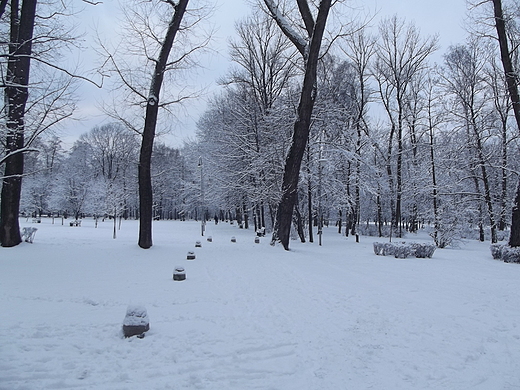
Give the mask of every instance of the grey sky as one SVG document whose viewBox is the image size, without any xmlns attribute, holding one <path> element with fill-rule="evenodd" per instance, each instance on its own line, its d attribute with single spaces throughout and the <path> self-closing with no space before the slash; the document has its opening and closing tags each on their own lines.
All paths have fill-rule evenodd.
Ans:
<svg viewBox="0 0 520 390">
<path fill-rule="evenodd" d="M 352 4 L 363 9 L 368 14 L 379 13 L 374 18 L 372 23 L 375 27 L 380 19 L 396 14 L 416 24 L 424 35 L 439 34 L 440 49 L 433 60 L 441 61 L 442 55 L 449 45 L 463 42 L 465 38 L 463 26 L 466 9 L 465 0 L 355 0 Z M 215 82 L 220 77 L 226 74 L 230 65 L 228 55 L 227 42 L 234 32 L 234 23 L 250 13 L 250 0 L 219 0 L 211 21 L 217 30 L 210 46 L 215 50 L 215 54 L 203 58 L 203 67 L 199 72 L 201 83 L 210 87 L 210 94 L 218 89 Z M 79 90 L 78 116 L 83 117 L 80 121 L 68 122 L 60 135 L 64 140 L 65 146 L 70 147 L 80 134 L 86 132 L 95 126 L 103 123 L 107 120 L 97 107 L 99 101 L 104 95 L 104 91 L 83 83 Z M 88 7 L 81 17 L 82 23 L 87 35 L 93 36 L 95 27 L 106 36 L 110 36 L 112 30 L 117 24 L 117 0 L 106 0 L 96 7 Z M 181 146 L 186 137 L 193 137 L 197 119 L 204 109 L 208 95 L 190 103 L 187 107 L 187 116 L 180 116 L 180 122 L 175 128 L 174 133 L 161 140 L 172 146 Z M 95 64 L 92 60 L 95 55 L 92 51 L 78 56 L 88 56 L 87 61 L 80 57 L 80 62 Z"/>
</svg>

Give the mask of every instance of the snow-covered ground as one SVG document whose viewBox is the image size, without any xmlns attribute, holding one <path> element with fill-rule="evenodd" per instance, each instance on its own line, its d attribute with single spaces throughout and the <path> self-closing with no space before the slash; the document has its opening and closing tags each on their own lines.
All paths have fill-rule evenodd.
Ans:
<svg viewBox="0 0 520 390">
<path fill-rule="evenodd" d="M 203 239 L 202 248 L 195 248 L 195 241 L 201 239 L 199 223 L 162 221 L 154 223 L 154 245 L 149 251 L 137 248 L 137 221 L 124 221 L 116 239 L 112 239 L 112 224 L 104 221 L 96 230 L 92 220 L 84 220 L 80 228 L 61 224 L 61 220 L 44 219 L 40 225 L 22 220 L 22 226 L 38 226 L 34 244 L 24 243 L 16 248 L 0 249 L 0 390 L 76 389 L 116 390 L 121 389 L 307 390 L 420 389 L 520 389 L 520 265 L 492 260 L 488 243 L 471 242 L 459 249 L 436 250 L 433 259 L 398 259 L 373 255 L 372 238 L 361 237 L 361 244 L 337 234 L 334 228 L 325 229 L 323 246 L 291 242 L 292 251 L 270 246 L 268 236 L 255 245 L 253 233 L 224 223 L 208 225 L 206 236 L 214 238 L 212 244 Z M 121 328 L 128 304 L 146 306 L 150 320 L 150 330 L 143 339 L 123 337 Z M 172 281 L 175 266 L 185 267 L 187 280 Z M 186 261 L 187 251 L 195 251 L 196 260 Z"/>
</svg>

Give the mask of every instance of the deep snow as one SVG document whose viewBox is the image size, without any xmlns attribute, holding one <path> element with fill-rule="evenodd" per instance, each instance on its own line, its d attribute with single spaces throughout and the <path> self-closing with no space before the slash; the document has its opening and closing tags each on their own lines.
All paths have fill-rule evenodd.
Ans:
<svg viewBox="0 0 520 390">
<path fill-rule="evenodd" d="M 432 259 L 398 259 L 373 255 L 372 238 L 362 237 L 360 243 L 338 235 L 333 227 L 324 230 L 323 246 L 291 242 L 292 251 L 270 246 L 268 236 L 255 245 L 253 231 L 226 224 L 208 224 L 206 236 L 213 236 L 212 244 L 203 239 L 201 248 L 194 248 L 200 237 L 200 223 L 163 221 L 154 222 L 154 245 L 149 251 L 137 248 L 137 221 L 124 221 L 116 239 L 112 239 L 112 224 L 107 220 L 96 229 L 92 220 L 84 219 L 81 228 L 44 218 L 39 225 L 22 219 L 22 226 L 37 226 L 34 243 L 0 250 L 0 390 L 77 389 L 115 390 L 122 389 L 278 389 L 282 390 L 401 389 L 520 389 L 520 265 L 492 260 L 488 243 L 469 242 L 460 249 L 437 250 Z M 145 338 L 123 338 L 121 327 L 128 305 L 146 306 L 151 327 Z M 175 266 L 185 267 L 187 280 L 172 281 Z M 187 251 L 195 251 L 196 260 L 186 260 Z"/>
</svg>

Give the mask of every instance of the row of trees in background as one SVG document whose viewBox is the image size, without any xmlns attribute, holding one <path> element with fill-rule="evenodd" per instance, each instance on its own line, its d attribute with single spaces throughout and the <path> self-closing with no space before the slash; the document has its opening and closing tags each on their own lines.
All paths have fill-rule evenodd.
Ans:
<svg viewBox="0 0 520 390">
<path fill-rule="evenodd" d="M 316 228 L 321 240 L 323 225 L 336 224 L 339 233 L 400 236 L 428 225 L 438 247 L 449 245 L 458 237 L 471 235 L 496 242 L 511 223 L 511 205 L 518 183 L 518 129 L 511 119 L 515 111 L 508 93 L 517 80 L 500 66 L 504 56 L 489 30 L 470 34 L 466 42 L 448 48 L 436 66 L 432 58 L 437 49 L 436 37 L 423 37 L 416 26 L 396 16 L 382 20 L 376 30 L 357 24 L 329 39 L 321 36 L 332 3 L 321 1 L 314 12 L 304 0 L 297 0 L 298 9 L 291 28 L 291 11 L 270 0 L 237 25 L 237 39 L 229 44 L 234 67 L 222 81 L 222 92 L 214 96 L 199 121 L 197 139 L 179 150 L 154 142 L 158 108 L 166 109 L 190 96 L 155 84 L 156 78 L 183 70 L 192 52 L 199 50 L 205 43 L 179 47 L 169 60 L 162 37 L 175 20 L 175 11 L 156 26 L 146 13 L 128 14 L 139 28 L 122 57 L 105 46 L 107 70 L 118 77 L 117 91 L 124 91 L 121 102 L 106 111 L 116 122 L 94 128 L 78 140 L 70 151 L 62 151 L 58 137 L 33 137 L 17 146 L 15 155 L 26 155 L 21 210 L 28 214 L 137 218 L 148 215 L 138 243 L 142 248 L 151 247 L 151 219 L 236 218 L 242 226 L 274 231 L 273 241 L 280 240 L 288 250 L 291 222 L 299 239 L 313 241 Z M 496 0 L 479 4 L 486 21 L 504 20 L 511 48 L 510 65 L 516 69 L 516 57 L 515 3 L 509 4 L 504 11 L 508 18 L 496 17 Z M 52 123 L 51 119 L 68 116 L 58 94 L 39 127 L 31 125 L 39 136 Z M 11 159 L 12 134 L 26 134 L 22 121 L 4 134 L 4 163 Z M 2 191 L 10 188 L 9 181 L 21 179 L 21 173 L 5 174 Z M 149 4 L 156 11 L 163 6 L 177 11 L 180 3 Z M 159 25 L 160 34 L 138 34 Z M 195 13 L 188 25 L 200 22 L 200 13 Z M 148 115 L 152 115 L 153 124 L 146 125 Z M 186 41 L 188 30 L 180 29 Z M 142 177 L 139 195 L 138 171 Z"/>
<path fill-rule="evenodd" d="M 40 152 L 27 155 L 26 168 L 33 173 L 25 178 L 22 196 L 21 209 L 26 216 L 63 216 L 78 219 L 85 215 L 93 216 L 97 218 L 139 218 L 137 167 L 139 159 L 139 137 L 118 123 L 112 123 L 95 128 L 81 136 L 70 151 L 64 151 L 61 147 L 61 142 L 55 137 L 47 141 L 40 141 L 36 144 Z M 198 177 L 186 163 L 178 150 L 159 143 L 154 146 L 152 173 L 154 191 L 153 218 L 158 219 L 176 218 L 195 218 L 200 209 L 199 200 L 200 196 Z"/>
<path fill-rule="evenodd" d="M 465 43 L 449 47 L 439 65 L 433 65 L 431 57 L 437 49 L 436 37 L 422 37 L 417 27 L 397 17 L 382 20 L 375 35 L 367 28 L 359 27 L 338 44 L 339 50 L 323 55 L 318 72 L 316 104 L 298 186 L 297 201 L 293 218 L 296 231 L 304 241 L 304 225 L 321 227 L 323 220 L 336 222 L 340 232 L 345 223 L 347 234 L 363 229 L 376 229 L 375 235 L 393 234 L 401 238 L 406 230 L 414 232 L 426 224 L 432 225 L 432 234 L 438 246 L 446 246 L 458 235 L 474 232 L 484 241 L 487 228 L 490 241 L 495 242 L 510 223 L 511 205 L 517 182 L 518 130 L 511 119 L 512 109 L 496 41 L 472 34 Z M 209 157 L 219 179 L 213 198 L 246 210 L 269 209 L 272 221 L 281 194 L 283 165 L 292 138 L 291 121 L 298 117 L 298 91 L 304 69 L 281 35 L 271 28 L 272 20 L 263 14 L 259 14 L 238 25 L 239 41 L 232 44 L 232 57 L 237 65 L 227 81 L 227 87 L 221 95 L 216 96 L 199 124 L 199 146 Z M 306 236 L 313 241 L 311 229 Z"/>
</svg>

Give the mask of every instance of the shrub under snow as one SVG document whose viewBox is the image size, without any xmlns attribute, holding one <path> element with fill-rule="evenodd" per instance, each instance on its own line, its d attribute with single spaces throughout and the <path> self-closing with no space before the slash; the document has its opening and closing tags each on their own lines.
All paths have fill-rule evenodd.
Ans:
<svg viewBox="0 0 520 390">
<path fill-rule="evenodd" d="M 408 243 L 404 242 L 396 243 L 384 243 L 374 242 L 373 245 L 375 254 L 384 256 L 388 255 L 392 255 L 398 258 L 406 258 L 409 256 L 414 256 L 417 258 L 431 258 L 436 248 L 435 244 L 419 243 Z"/>
<path fill-rule="evenodd" d="M 492 244 L 490 247 L 493 259 L 501 260 L 507 263 L 520 263 L 520 247 L 511 247 L 505 244 Z"/>
</svg>

